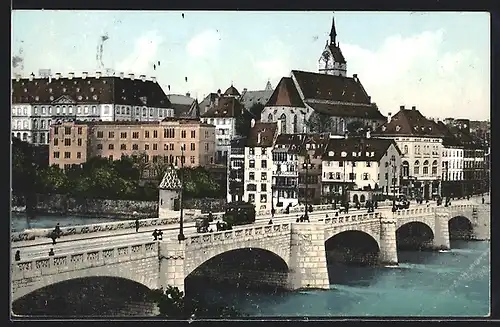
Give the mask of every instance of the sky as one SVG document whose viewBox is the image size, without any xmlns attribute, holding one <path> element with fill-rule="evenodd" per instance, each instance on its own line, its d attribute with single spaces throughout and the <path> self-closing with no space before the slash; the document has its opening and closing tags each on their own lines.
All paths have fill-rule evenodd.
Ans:
<svg viewBox="0 0 500 327">
<path fill-rule="evenodd" d="M 339 43 L 347 62 L 347 75 L 357 74 L 366 90 L 383 114 L 396 113 L 401 105 L 416 106 L 426 117 L 439 118 L 453 117 L 480 120 L 490 119 L 490 19 L 488 13 L 418 12 L 254 12 L 140 11 L 23 11 L 12 12 L 12 56 L 17 55 L 22 48 L 23 64 L 13 69 L 25 76 L 44 68 L 67 75 L 68 71 L 78 75 L 85 70 L 91 75 L 100 68 L 96 59 L 100 36 L 107 34 L 109 38 L 104 42 L 102 60 L 105 67 L 129 74 L 155 76 L 166 93 L 181 94 L 189 93 L 200 101 L 209 93 L 227 89 L 232 84 L 239 90 L 263 90 L 268 80 L 274 88 L 282 77 L 290 76 L 291 70 L 318 71 L 318 60 L 325 46 L 334 16 Z"/>
</svg>

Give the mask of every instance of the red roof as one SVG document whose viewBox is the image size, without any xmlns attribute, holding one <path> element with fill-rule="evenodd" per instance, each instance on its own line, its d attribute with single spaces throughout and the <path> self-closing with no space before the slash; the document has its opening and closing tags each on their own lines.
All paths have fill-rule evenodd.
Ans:
<svg viewBox="0 0 500 327">
<path fill-rule="evenodd" d="M 273 93 L 268 101 L 265 106 L 274 106 L 295 107 L 299 107 L 306 108 L 298 92 L 292 79 L 288 77 L 283 77 L 275 89 Z"/>
<path fill-rule="evenodd" d="M 242 114 L 244 109 L 243 105 L 239 101 L 239 100 L 233 97 L 227 97 L 223 96 L 218 99 L 218 105 L 214 106 L 200 116 L 205 117 L 218 117 L 222 118 L 227 117 L 238 117 Z"/>
<path fill-rule="evenodd" d="M 415 136 L 444 137 L 444 134 L 439 126 L 433 121 L 428 119 L 419 112 L 421 111 L 414 109 L 400 109 L 400 111 L 393 116 L 390 121 L 383 124 L 373 133 L 386 136 L 401 136 L 399 135 Z"/>
</svg>

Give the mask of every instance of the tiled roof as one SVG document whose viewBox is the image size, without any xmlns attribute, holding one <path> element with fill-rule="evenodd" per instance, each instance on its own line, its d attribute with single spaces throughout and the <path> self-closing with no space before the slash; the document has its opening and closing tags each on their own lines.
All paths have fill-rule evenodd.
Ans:
<svg viewBox="0 0 500 327">
<path fill-rule="evenodd" d="M 312 99 L 344 102 L 370 104 L 371 100 L 357 77 L 347 77 L 316 73 L 292 70 L 292 74 L 295 78 L 301 91 L 303 92 L 304 99 Z"/>
<path fill-rule="evenodd" d="M 208 117 L 212 118 L 214 117 L 218 118 L 233 117 L 239 117 L 243 112 L 244 108 L 239 101 L 239 100 L 233 97 L 220 97 L 218 101 L 218 105 L 211 108 L 208 111 L 201 115 L 203 117 Z"/>
<path fill-rule="evenodd" d="M 224 92 L 224 95 L 229 96 L 229 95 L 236 96 L 240 96 L 240 94 L 236 88 L 232 85 Z"/>
<path fill-rule="evenodd" d="M 275 137 L 278 128 L 277 123 L 270 123 L 256 122 L 253 128 L 250 129 L 249 136 L 247 142 L 247 147 L 272 147 Z M 260 143 L 259 140 L 259 133 L 260 135 Z"/>
<path fill-rule="evenodd" d="M 276 140 L 275 145 L 280 145 L 288 147 L 289 153 L 293 153 L 302 154 L 306 149 L 306 144 L 314 145 L 314 156 L 321 156 L 322 152 L 322 146 L 327 144 L 329 137 L 326 133 L 325 135 L 319 134 L 309 134 L 302 133 L 298 134 L 279 134 Z"/>
<path fill-rule="evenodd" d="M 243 136 L 237 136 L 230 140 L 231 149 L 232 148 L 243 148 L 246 146 L 247 142 L 247 138 Z"/>
<path fill-rule="evenodd" d="M 413 136 L 442 137 L 444 136 L 440 129 L 434 121 L 428 119 L 421 114 L 419 110 L 413 109 L 399 109 L 401 110 L 392 117 L 389 123 L 385 123 L 378 128 L 373 134 L 375 135 L 394 136 L 402 135 Z"/>
<path fill-rule="evenodd" d="M 215 100 L 218 96 L 218 94 L 216 93 L 209 93 L 203 100 L 199 105 L 201 109 L 201 113 L 204 113 L 206 107 L 208 107 L 212 104 L 211 103 L 215 102 Z"/>
<path fill-rule="evenodd" d="M 367 106 L 361 105 L 348 105 L 334 104 L 322 103 L 306 102 L 307 105 L 317 112 L 325 114 L 330 116 L 341 117 L 357 117 L 361 118 L 370 119 L 385 120 L 386 118 L 381 114 L 376 105 Z"/>
<path fill-rule="evenodd" d="M 345 57 L 344 57 L 340 48 L 340 47 L 333 44 L 330 44 L 328 47 L 335 61 L 336 62 L 340 64 L 345 64 L 346 62 Z"/>
<path fill-rule="evenodd" d="M 273 93 L 273 92 L 272 88 L 271 90 L 267 90 L 247 91 L 243 91 L 242 95 L 240 99 L 241 102 L 245 107 L 248 111 L 255 103 L 260 103 L 264 106 L 268 101 Z"/>
<path fill-rule="evenodd" d="M 58 79 L 52 78 L 49 83 L 49 78 L 35 78 L 31 81 L 28 79 L 12 80 L 12 103 L 50 104 L 62 97 L 76 104 L 80 103 L 91 104 L 112 104 L 155 107 L 164 108 L 171 108 L 171 104 L 166 95 L 159 84 L 149 80 L 133 79 L 107 76 L 98 78 L 94 77 L 75 77 L 71 79 L 64 77 Z"/>
<path fill-rule="evenodd" d="M 283 77 L 272 94 L 269 100 L 266 104 L 266 107 L 271 106 L 299 107 L 305 107 L 305 106 L 296 88 L 292 78 L 287 77 Z"/>
<path fill-rule="evenodd" d="M 394 140 L 388 139 L 367 138 L 361 137 L 351 137 L 353 138 L 330 139 L 323 155 L 323 160 L 334 161 L 380 161 L 388 149 L 392 143 L 400 153 L 401 153 Z M 343 153 L 346 156 L 342 156 Z"/>
</svg>

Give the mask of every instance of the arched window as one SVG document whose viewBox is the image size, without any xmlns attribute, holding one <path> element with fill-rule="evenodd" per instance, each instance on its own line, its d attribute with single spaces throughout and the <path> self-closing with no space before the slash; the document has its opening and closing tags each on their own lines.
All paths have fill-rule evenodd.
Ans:
<svg viewBox="0 0 500 327">
<path fill-rule="evenodd" d="M 346 126 L 345 121 L 346 120 L 342 119 L 340 121 L 340 132 L 343 133 L 346 131 Z"/>
<path fill-rule="evenodd" d="M 404 177 L 408 177 L 409 175 L 409 165 L 408 161 L 403 161 L 402 166 L 402 176 Z"/>
<path fill-rule="evenodd" d="M 418 175 L 419 173 L 419 162 L 417 159 L 414 164 L 414 175 Z"/>
<path fill-rule="evenodd" d="M 429 172 L 428 173 L 429 166 L 428 168 L 429 164 L 428 160 L 425 160 L 423 164 L 423 175 L 427 175 Z"/>
<path fill-rule="evenodd" d="M 438 164 L 437 160 L 434 160 L 432 164 L 432 175 L 437 175 L 437 172 Z"/>
<path fill-rule="evenodd" d="M 280 117 L 281 128 L 281 132 L 282 134 L 286 134 L 286 115 L 283 113 Z"/>
<path fill-rule="evenodd" d="M 408 145 L 404 145 L 404 154 L 408 154 Z"/>
<path fill-rule="evenodd" d="M 298 118 L 296 114 L 295 113 L 293 120 L 293 133 L 298 133 Z"/>
<path fill-rule="evenodd" d="M 366 195 L 362 194 L 360 196 L 360 201 L 361 203 L 365 202 L 365 196 Z"/>
<path fill-rule="evenodd" d="M 273 116 L 271 112 L 268 116 L 268 122 L 272 122 L 273 120 Z"/>
</svg>

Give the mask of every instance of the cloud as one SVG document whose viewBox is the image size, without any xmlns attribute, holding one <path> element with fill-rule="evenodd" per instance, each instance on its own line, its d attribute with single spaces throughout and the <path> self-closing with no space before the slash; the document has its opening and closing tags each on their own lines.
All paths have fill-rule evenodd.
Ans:
<svg viewBox="0 0 500 327">
<path fill-rule="evenodd" d="M 115 67 L 117 71 L 129 72 L 138 74 L 153 73 L 153 64 L 157 63 L 157 61 L 161 60 L 158 56 L 159 49 L 163 42 L 163 39 L 157 31 L 149 31 L 140 36 L 135 42 L 134 50 L 120 61 L 116 63 Z"/>
<path fill-rule="evenodd" d="M 247 54 L 253 68 L 255 81 L 249 81 L 256 89 L 263 89 L 265 85 L 262 80 L 263 77 L 270 80 L 273 85 L 276 85 L 282 77 L 289 76 L 293 65 L 290 54 L 290 50 L 281 40 L 273 39 L 268 42 L 257 52 L 257 56 L 250 53 Z M 254 85 L 252 84 L 258 83 L 258 85 Z"/>
<path fill-rule="evenodd" d="M 213 58 L 216 56 L 219 45 L 222 39 L 220 34 L 217 30 L 209 29 L 211 30 L 206 30 L 195 36 L 187 43 L 186 47 L 186 51 L 189 57 L 194 58 Z"/>
<path fill-rule="evenodd" d="M 488 57 L 480 58 L 477 53 L 469 49 L 464 49 L 453 52 L 444 52 L 445 30 L 430 31 L 404 38 L 399 35 L 388 37 L 377 50 L 368 50 L 358 45 L 343 43 L 341 47 L 347 61 L 349 75 L 357 73 L 366 90 L 384 114 L 397 112 L 400 105 L 415 106 L 426 116 L 435 118 L 454 117 L 467 117 L 471 119 L 489 119 L 490 113 L 489 93 L 490 87 Z"/>
</svg>

